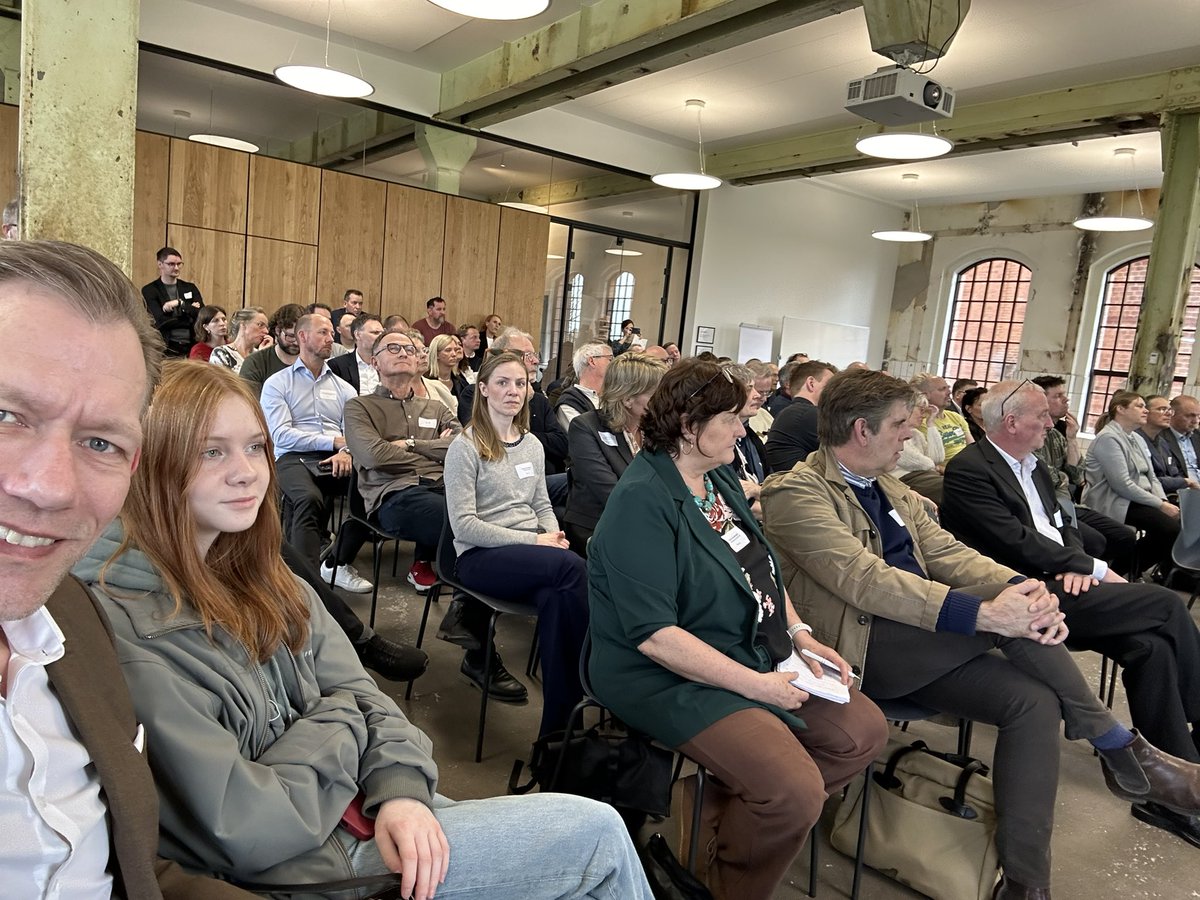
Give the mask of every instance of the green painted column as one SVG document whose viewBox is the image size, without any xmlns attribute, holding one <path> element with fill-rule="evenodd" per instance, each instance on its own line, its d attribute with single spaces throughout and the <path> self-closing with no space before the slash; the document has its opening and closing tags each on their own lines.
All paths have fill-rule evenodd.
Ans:
<svg viewBox="0 0 1200 900">
<path fill-rule="evenodd" d="M 92 247 L 131 273 L 139 0 L 40 0 L 22 5 L 22 56 L 18 169 L 22 235 L 26 238 L 67 240 Z"/>
<path fill-rule="evenodd" d="M 1165 113 L 1161 131 L 1164 176 L 1157 219 L 1152 241 L 1144 295 L 1130 369 L 1129 388 L 1142 393 L 1170 394 L 1183 317 L 1200 238 L 1200 113 Z"/>
</svg>

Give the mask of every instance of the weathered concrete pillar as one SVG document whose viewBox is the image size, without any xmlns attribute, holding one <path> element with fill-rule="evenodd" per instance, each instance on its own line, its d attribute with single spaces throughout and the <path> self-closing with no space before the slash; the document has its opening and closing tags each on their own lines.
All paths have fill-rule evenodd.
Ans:
<svg viewBox="0 0 1200 900">
<path fill-rule="evenodd" d="M 416 140 L 427 169 L 426 186 L 439 192 L 459 195 L 462 170 L 470 160 L 476 148 L 477 140 L 474 136 L 418 123 L 415 133 Z"/>
<path fill-rule="evenodd" d="M 1200 113 L 1191 112 L 1184 114 L 1165 113 L 1162 128 L 1162 141 L 1164 177 L 1157 220 L 1152 241 L 1144 295 L 1130 369 L 1129 388 L 1144 393 L 1170 393 L 1181 326 L 1200 237 Z"/>
<path fill-rule="evenodd" d="M 139 0 L 108 0 L 84 3 L 77 0 L 39 0 L 23 5 L 18 173 L 22 237 L 68 240 L 92 247 L 131 273 Z"/>
</svg>

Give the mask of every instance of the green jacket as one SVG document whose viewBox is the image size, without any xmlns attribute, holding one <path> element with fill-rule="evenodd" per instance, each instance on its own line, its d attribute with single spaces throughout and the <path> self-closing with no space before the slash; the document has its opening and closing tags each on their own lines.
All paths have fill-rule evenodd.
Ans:
<svg viewBox="0 0 1200 900">
<path fill-rule="evenodd" d="M 596 696 L 623 721 L 673 747 L 684 743 L 709 726 L 735 712 L 764 705 L 733 692 L 686 679 L 645 656 L 637 647 L 661 628 L 676 625 L 743 665 L 764 673 L 772 668 L 766 652 L 755 644 L 759 608 L 745 576 L 729 548 L 706 521 L 668 454 L 643 450 L 627 468 L 609 498 L 590 543 L 588 558 L 592 648 L 588 670 Z M 715 488 L 741 519 L 741 526 L 766 541 L 737 482 L 725 466 L 709 472 Z M 803 721 L 776 707 L 765 706 L 794 727 L 803 727 Z"/>
</svg>

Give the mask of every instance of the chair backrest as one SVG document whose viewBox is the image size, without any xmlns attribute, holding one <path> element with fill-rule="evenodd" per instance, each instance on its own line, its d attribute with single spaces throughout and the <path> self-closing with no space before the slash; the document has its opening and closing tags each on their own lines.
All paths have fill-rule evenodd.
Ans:
<svg viewBox="0 0 1200 900">
<path fill-rule="evenodd" d="M 1180 524 L 1180 532 L 1172 548 L 1172 558 L 1175 564 L 1184 568 L 1200 570 L 1200 489 L 1184 489 L 1179 492 Z"/>
<path fill-rule="evenodd" d="M 348 483 L 346 498 L 350 517 L 368 523 L 369 519 L 364 500 L 357 486 L 357 470 L 353 469 L 347 479 Z"/>
<path fill-rule="evenodd" d="M 454 536 L 448 516 L 441 531 L 434 563 L 435 571 L 440 581 L 447 583 L 456 581 L 457 554 L 453 544 Z"/>
</svg>

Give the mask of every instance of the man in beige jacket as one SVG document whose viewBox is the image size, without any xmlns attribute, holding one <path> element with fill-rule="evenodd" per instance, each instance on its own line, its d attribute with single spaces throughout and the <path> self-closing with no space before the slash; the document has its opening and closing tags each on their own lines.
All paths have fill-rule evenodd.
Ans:
<svg viewBox="0 0 1200 900">
<path fill-rule="evenodd" d="M 780 557 L 789 594 L 818 639 L 836 649 L 863 678 L 862 691 L 877 701 L 905 698 L 926 707 L 999 726 L 994 762 L 999 821 L 997 843 L 1004 874 L 995 898 L 1044 900 L 1050 896 L 1050 841 L 1057 784 L 1060 721 L 1070 739 L 1088 739 L 1099 751 L 1106 781 L 1111 792 L 1127 800 L 1152 800 L 1182 812 L 1200 809 L 1200 768 L 1162 753 L 1117 722 L 1094 695 L 1061 643 L 1068 633 L 1055 597 L 1037 580 L 1026 578 L 957 542 L 928 516 L 919 498 L 890 474 L 910 433 L 914 390 L 884 373 L 859 370 L 835 375 L 822 392 L 819 426 L 821 448 L 789 472 L 769 477 L 762 493 L 765 533 Z"/>
</svg>

